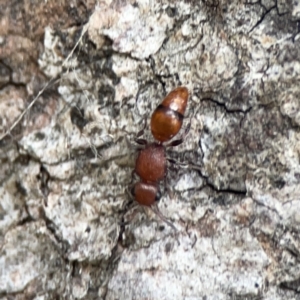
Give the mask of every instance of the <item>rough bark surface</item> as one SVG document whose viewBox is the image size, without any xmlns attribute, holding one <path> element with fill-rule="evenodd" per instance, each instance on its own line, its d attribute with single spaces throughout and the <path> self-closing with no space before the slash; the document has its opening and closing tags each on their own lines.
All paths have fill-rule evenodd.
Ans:
<svg viewBox="0 0 300 300">
<path fill-rule="evenodd" d="M 0 5 L 0 160 L 0 299 L 188 299 L 300 299 L 300 55 L 300 2 L 275 0 L 245 1 L 234 0 L 172 1 L 145 0 L 85 1 L 29 0 L 17 1 L 1 0 Z M 177 229 L 177 233 L 153 213 L 135 205 L 128 192 L 137 149 L 133 142 L 146 117 L 147 123 L 153 110 L 168 92 L 179 85 L 187 86 L 191 94 L 182 131 L 191 121 L 191 129 L 183 144 L 168 150 L 168 157 L 177 162 L 169 166 L 167 188 L 162 184 L 163 196 L 157 207 Z M 24 115 L 14 128 L 10 128 L 24 110 Z M 150 130 L 147 125 L 144 137 L 151 140 Z"/>
</svg>

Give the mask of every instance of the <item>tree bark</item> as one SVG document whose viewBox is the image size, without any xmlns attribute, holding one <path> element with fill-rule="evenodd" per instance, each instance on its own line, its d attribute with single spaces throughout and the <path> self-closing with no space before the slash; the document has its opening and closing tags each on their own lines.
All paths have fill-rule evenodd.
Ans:
<svg viewBox="0 0 300 300">
<path fill-rule="evenodd" d="M 0 4 L 0 156 L 1 160 L 0 181 L 0 299 L 299 299 L 300 265 L 300 163 L 300 109 L 300 37 L 299 32 L 300 4 L 295 1 L 159 1 L 155 0 L 121 1 L 13 1 L 3 0 Z M 186 86 L 189 90 L 188 107 L 179 137 L 190 124 L 191 128 L 183 143 L 166 149 L 169 162 L 166 181 L 161 183 L 162 198 L 158 204 L 159 212 L 176 227 L 176 231 L 151 210 L 139 206 L 132 198 L 130 192 L 137 148 L 133 141 L 146 120 L 144 140 L 153 141 L 149 125 L 150 117 L 155 108 L 169 92 L 177 86 Z"/>
</svg>

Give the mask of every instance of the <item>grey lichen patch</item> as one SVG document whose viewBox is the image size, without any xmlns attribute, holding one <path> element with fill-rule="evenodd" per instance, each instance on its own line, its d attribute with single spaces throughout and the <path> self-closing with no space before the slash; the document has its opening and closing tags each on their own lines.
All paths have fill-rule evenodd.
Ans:
<svg viewBox="0 0 300 300">
<path fill-rule="evenodd" d="M 245 4 L 237 0 L 233 1 L 227 2 L 222 3 L 220 9 L 221 13 L 221 17 L 224 23 L 225 23 L 226 31 L 229 31 L 234 34 L 246 34 L 258 23 L 265 13 L 266 11 L 265 7 L 261 5 L 261 3 L 256 1 L 253 3 L 250 1 Z"/>
<path fill-rule="evenodd" d="M 256 26 L 253 29 L 251 33 L 251 37 L 260 42 L 260 44 L 267 48 L 276 44 L 279 44 L 290 38 L 297 33 L 297 29 L 294 25 L 294 21 L 290 18 L 286 18 L 286 16 L 278 16 L 276 9 L 274 7 L 268 14 L 264 16 L 263 20 Z"/>
<path fill-rule="evenodd" d="M 207 236 L 201 236 L 196 228 L 190 229 L 188 233 L 178 235 L 177 241 L 169 238 L 163 239 L 137 251 L 128 251 L 124 252 L 108 286 L 107 299 L 131 298 L 140 297 L 155 299 L 162 297 L 166 299 L 173 299 L 178 296 L 182 298 L 189 297 L 209 297 L 216 296 L 222 298 L 222 293 L 219 293 L 220 288 L 226 277 L 226 293 L 256 295 L 262 294 L 266 274 L 264 270 L 269 262 L 267 257 L 257 240 L 252 237 L 247 229 L 242 230 L 237 227 L 228 226 L 225 215 L 220 210 L 217 214 L 219 221 L 219 228 L 217 232 L 213 231 L 213 237 Z M 123 286 L 119 291 L 116 286 Z M 134 272 L 127 271 L 133 268 Z"/>
<path fill-rule="evenodd" d="M 289 126 L 276 107 L 271 109 L 257 110 L 253 111 L 246 117 L 244 131 L 245 133 L 244 140 L 247 146 L 248 175 L 252 174 L 258 180 L 263 177 L 264 186 L 267 187 L 268 183 L 274 186 L 281 182 L 298 182 L 297 174 L 299 173 L 298 155 L 299 155 L 298 133 L 288 128 Z M 253 128 L 254 134 L 249 132 L 250 128 Z"/>
<path fill-rule="evenodd" d="M 0 92 L 0 134 L 2 134 L 12 125 L 12 121 L 17 118 L 17 117 L 24 108 L 25 106 L 26 91 L 22 88 L 18 89 L 12 86 L 7 86 L 3 88 L 2 88 Z"/>
<path fill-rule="evenodd" d="M 245 181 L 247 176 L 254 176 L 258 178 L 260 172 L 266 181 L 267 177 L 270 184 L 275 185 L 281 181 L 290 181 L 293 175 L 287 171 L 291 169 L 293 173 L 297 175 L 299 171 L 297 166 L 298 148 L 296 140 L 288 137 L 296 137 L 297 133 L 290 130 L 288 122 L 282 115 L 276 105 L 272 105 L 262 108 L 256 108 L 244 113 L 238 111 L 234 112 L 229 111 L 222 105 L 210 106 L 208 101 L 203 108 L 204 114 L 202 117 L 204 129 L 201 135 L 200 142 L 201 148 L 203 152 L 203 174 L 208 176 L 210 182 L 218 189 L 231 189 L 240 191 L 245 190 Z M 290 100 L 283 98 L 288 94 L 286 93 L 279 98 L 282 104 L 281 108 L 287 110 Z M 293 117 L 296 113 L 286 111 Z M 210 111 L 214 106 L 214 112 Z M 297 181 L 296 175 L 293 181 Z M 272 101 L 278 101 L 276 98 Z M 287 145 L 293 145 L 288 148 Z M 294 96 L 290 95 L 289 99 Z"/>
<path fill-rule="evenodd" d="M 77 69 L 66 73 L 63 77 L 58 88 L 61 98 L 62 109 L 56 117 L 57 121 L 53 123 L 52 127 L 45 129 L 43 141 L 36 141 L 33 135 L 22 141 L 24 148 L 45 163 L 52 164 L 75 157 L 79 158 L 87 151 L 92 151 L 96 159 L 108 160 L 115 155 L 119 156 L 127 148 L 116 146 L 116 151 L 107 152 L 107 146 L 112 145 L 129 133 L 135 134 L 136 130 L 135 123 L 140 120 L 142 116 L 137 116 L 132 109 L 135 104 L 135 98 L 138 92 L 138 85 L 135 71 L 141 65 L 132 59 L 127 59 L 123 56 L 115 55 L 108 57 L 100 58 L 96 56 L 89 58 L 94 63 L 82 65 L 78 60 L 71 61 L 65 65 Z M 53 50 L 61 40 L 50 35 L 47 44 L 53 55 L 57 55 Z M 44 146 L 51 140 L 51 148 Z M 61 135 L 59 139 L 54 138 L 57 134 Z M 31 146 L 36 143 L 36 147 Z M 106 153 L 101 153 L 102 149 Z M 43 56 L 42 60 L 47 59 Z"/>
<path fill-rule="evenodd" d="M 178 68 L 182 70 L 178 75 L 180 82 L 192 88 L 198 88 L 204 91 L 219 90 L 225 81 L 230 81 L 237 70 L 237 57 L 233 50 L 225 40 L 221 33 L 218 29 L 214 28 L 206 21 L 202 23 L 202 19 L 196 19 L 194 25 L 197 32 L 197 38 L 185 40 L 183 28 L 177 30 L 179 31 L 167 41 L 155 59 L 155 72 L 162 76 L 169 76 L 177 73 Z M 188 83 L 193 82 L 193 87 Z M 172 50 L 172 55 L 169 54 Z"/>
<path fill-rule="evenodd" d="M 238 113 L 228 113 L 221 107 L 214 105 L 212 105 L 208 102 L 203 108 L 204 113 L 202 118 L 204 130 L 201 135 L 199 143 L 203 152 L 203 174 L 208 177 L 209 181 L 218 189 L 230 189 L 242 191 L 245 190 L 244 184 L 246 173 L 246 167 L 245 163 L 246 153 L 240 129 L 240 123 L 244 114 Z"/>
<path fill-rule="evenodd" d="M 1 64 L 0 62 L 0 85 L 1 87 L 5 85 L 9 82 L 11 74 L 11 70 L 2 62 Z"/>
<path fill-rule="evenodd" d="M 47 179 L 42 177 L 41 166 L 39 163 L 29 160 L 26 164 L 21 167 L 16 178 L 19 188 L 21 188 L 23 193 L 22 202 L 22 213 L 26 216 L 27 220 L 40 220 L 43 216 L 43 212 L 44 198 L 47 194 Z"/>
<path fill-rule="evenodd" d="M 300 270 L 298 262 L 299 254 L 299 240 L 297 236 L 288 233 L 283 236 L 280 242 L 280 246 L 282 250 L 282 252 L 279 263 L 279 267 L 284 270 L 279 270 L 276 280 L 280 285 L 282 287 L 288 289 L 294 290 L 298 291 L 298 285 L 300 273 Z"/>
<path fill-rule="evenodd" d="M 262 194 L 262 191 L 257 188 L 253 188 L 253 194 L 252 198 L 256 200 L 258 204 L 262 205 L 278 214 L 281 218 L 279 219 L 283 226 L 286 226 L 292 229 L 293 226 L 296 231 L 299 227 L 300 218 L 299 209 L 299 190 L 296 185 L 290 185 L 280 189 L 272 189 L 267 193 Z"/>
<path fill-rule="evenodd" d="M 197 172 L 193 171 L 192 172 L 188 172 L 179 178 L 175 186 L 174 185 L 174 190 L 179 191 L 185 191 L 189 189 L 198 188 L 202 186 L 203 184 L 203 179 L 201 178 L 199 178 L 199 174 Z"/>
<path fill-rule="evenodd" d="M 105 151 L 105 144 L 113 143 L 123 136 L 125 132 L 119 131 L 117 129 L 125 126 L 117 119 L 113 120 L 107 110 L 96 104 L 92 104 L 83 106 L 86 118 L 82 117 L 82 121 L 79 125 L 78 118 L 74 120 L 71 110 L 64 110 L 58 117 L 56 123 L 37 132 L 28 135 L 21 140 L 22 149 L 26 152 L 37 158 L 42 162 L 48 164 L 55 164 L 59 162 L 64 162 L 74 157 L 79 157 L 87 150 L 92 151 L 95 158 L 101 158 L 101 149 Z M 128 116 L 128 120 L 133 118 L 131 113 L 127 111 Z M 110 158 L 104 156 L 104 160 Z M 78 112 L 78 107 L 74 109 Z M 84 126 L 79 126 L 81 123 Z M 118 156 L 120 153 L 116 153 Z"/>
<path fill-rule="evenodd" d="M 296 1 L 292 2 L 292 16 L 297 20 L 299 18 L 300 14 L 300 3 Z M 283 4 L 284 6 L 284 1 Z"/>
<path fill-rule="evenodd" d="M 72 266 L 72 277 L 68 284 L 67 291 L 68 289 L 68 298 L 82 299 L 89 298 L 89 297 L 102 299 L 105 297 L 107 281 L 110 274 L 110 268 L 114 267 L 114 262 L 107 262 L 103 261 L 103 262 L 91 265 L 84 262 L 74 262 Z"/>
<path fill-rule="evenodd" d="M 300 96 L 299 92 L 295 86 L 294 86 L 289 89 L 285 91 L 283 91 L 279 97 L 280 105 L 280 110 L 282 114 L 283 115 L 289 117 L 296 126 L 300 126 L 300 104 L 299 102 Z"/>
<path fill-rule="evenodd" d="M 44 51 L 42 55 L 39 60 L 39 63 L 40 67 L 44 72 L 46 74 L 51 78 L 52 77 L 57 77 L 62 71 L 62 64 L 64 59 L 62 55 L 55 49 L 57 45 L 59 42 L 59 38 L 54 35 L 54 31 L 49 27 L 48 26 L 45 30 L 44 45 Z M 75 67 L 75 65 L 72 66 Z"/>
<path fill-rule="evenodd" d="M 270 270 L 276 270 L 268 274 L 269 281 L 278 284 L 284 288 L 297 290 L 296 283 L 299 277 L 300 272 L 298 263 L 299 255 L 298 247 L 299 245 L 299 237 L 296 233 L 299 229 L 299 190 L 298 185 L 287 185 L 281 189 L 270 188 L 268 192 L 260 189 L 256 186 L 251 186 L 253 202 L 249 199 L 247 202 L 252 205 L 246 210 L 252 214 L 251 228 L 252 232 L 257 236 L 269 257 L 272 258 L 272 263 L 269 267 Z M 275 238 L 278 241 L 275 245 L 271 240 Z"/>
<path fill-rule="evenodd" d="M 26 217 L 27 215 L 23 209 L 25 189 L 19 185 L 18 179 L 14 175 L 7 180 L 7 181 L 3 183 L 0 189 L 0 200 L 1 198 L 0 207 L 0 242 L 2 245 L 5 234 L 8 230 L 16 225 L 21 219 Z"/>
<path fill-rule="evenodd" d="M 61 134 L 61 132 L 58 126 L 48 127 L 40 131 L 39 134 L 34 133 L 27 136 L 22 139 L 21 144 L 23 148 L 25 153 L 27 153 L 43 162 L 50 164 L 65 160 L 68 156 L 67 137 Z M 45 138 L 40 138 L 43 136 Z M 64 155 L 61 154 L 64 152 Z"/>
<path fill-rule="evenodd" d="M 118 177 L 125 173 L 118 166 L 113 163 L 108 166 L 97 169 L 93 168 L 85 168 L 84 172 L 79 172 L 70 183 L 55 181 L 49 184 L 50 193 L 47 198 L 47 204 L 44 208 L 47 218 L 53 222 L 56 226 L 58 235 L 69 244 L 69 248 L 67 256 L 71 260 L 88 260 L 93 261 L 103 259 L 108 259 L 111 255 L 112 250 L 115 246 L 119 235 L 120 228 L 118 214 L 122 211 L 127 195 L 123 187 L 126 184 L 118 181 Z M 109 178 L 106 174 L 115 174 Z M 105 188 L 107 185 L 111 186 L 109 190 Z M 91 178 L 83 173 L 88 173 Z"/>
<path fill-rule="evenodd" d="M 173 20 L 164 12 L 159 13 L 156 10 L 155 6 L 149 6 L 141 0 L 138 5 L 134 6 L 128 3 L 116 3 L 109 5 L 103 2 L 101 2 L 90 19 L 88 30 L 90 37 L 100 49 L 104 42 L 104 37 L 109 37 L 113 43 L 112 45 L 114 50 L 121 53 L 129 53 L 134 57 L 140 59 L 144 59 L 154 54 L 158 51 L 166 37 L 166 31 L 168 27 L 172 27 Z"/>
<path fill-rule="evenodd" d="M 0 275 L 0 293 L 15 293 L 23 291 L 31 295 L 36 295 L 40 293 L 63 293 L 65 286 L 65 279 L 67 271 L 64 259 L 61 255 L 59 246 L 43 222 L 39 221 L 21 226 L 11 230 L 5 235 L 1 248 L 0 263 L 2 271 Z M 51 276 L 55 273 L 58 276 Z"/>
</svg>

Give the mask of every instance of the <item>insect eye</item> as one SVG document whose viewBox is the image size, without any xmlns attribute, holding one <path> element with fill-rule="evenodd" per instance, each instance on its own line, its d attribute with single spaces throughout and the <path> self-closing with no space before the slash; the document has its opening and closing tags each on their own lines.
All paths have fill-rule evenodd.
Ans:
<svg viewBox="0 0 300 300">
<path fill-rule="evenodd" d="M 155 201 L 159 201 L 161 197 L 161 192 L 159 191 L 158 190 L 155 197 Z"/>
</svg>

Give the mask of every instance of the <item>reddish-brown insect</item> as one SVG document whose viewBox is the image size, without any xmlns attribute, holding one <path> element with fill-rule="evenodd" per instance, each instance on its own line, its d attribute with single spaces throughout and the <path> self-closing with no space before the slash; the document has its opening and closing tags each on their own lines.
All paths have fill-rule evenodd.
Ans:
<svg viewBox="0 0 300 300">
<path fill-rule="evenodd" d="M 135 184 L 134 192 L 135 198 L 137 202 L 143 205 L 150 206 L 155 203 L 155 201 L 159 200 L 158 183 L 165 178 L 167 170 L 166 161 L 166 153 L 164 146 L 161 144 L 156 143 L 146 144 L 145 148 L 140 151 L 136 161 L 135 170 L 136 174 L 140 177 L 141 181 Z"/>
<path fill-rule="evenodd" d="M 153 136 L 157 141 L 162 142 L 168 141 L 172 138 L 178 133 L 181 128 L 187 104 L 188 96 L 188 92 L 187 88 L 183 87 L 178 87 L 169 93 L 165 98 L 161 104 L 157 107 L 152 115 L 151 120 L 151 131 Z"/>
<path fill-rule="evenodd" d="M 139 204 L 150 207 L 160 198 L 159 188 L 159 183 L 166 177 L 167 169 L 166 147 L 171 146 L 176 146 L 182 143 L 184 137 L 188 132 L 190 127 L 188 126 L 183 136 L 179 139 L 164 145 L 163 143 L 170 140 L 178 133 L 181 128 L 187 104 L 188 96 L 188 91 L 186 87 L 178 87 L 169 93 L 158 107 L 154 111 L 151 118 L 151 128 L 152 134 L 156 141 L 152 143 L 148 143 L 145 139 L 136 139 L 136 142 L 145 146 L 139 153 L 136 161 L 135 172 L 140 178 L 140 182 L 137 182 L 134 187 L 134 193 L 135 199 Z M 157 210 L 160 217 L 174 228 L 174 226 L 165 220 Z M 138 137 L 143 134 L 144 130 L 138 133 Z"/>
</svg>

